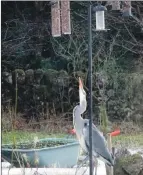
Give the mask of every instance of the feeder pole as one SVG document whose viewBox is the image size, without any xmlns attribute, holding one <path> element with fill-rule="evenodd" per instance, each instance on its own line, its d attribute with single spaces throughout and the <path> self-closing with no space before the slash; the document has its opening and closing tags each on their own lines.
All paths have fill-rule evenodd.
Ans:
<svg viewBox="0 0 143 175">
<path fill-rule="evenodd" d="M 92 116 L 93 116 L 92 113 L 92 6 L 91 2 L 89 2 L 88 11 L 88 78 L 89 94 L 89 120 L 90 118 L 89 123 L 89 137 L 90 149 L 89 153 L 90 169 L 90 175 L 93 175 L 93 160 L 92 145 L 92 119 L 93 121 Z"/>
</svg>

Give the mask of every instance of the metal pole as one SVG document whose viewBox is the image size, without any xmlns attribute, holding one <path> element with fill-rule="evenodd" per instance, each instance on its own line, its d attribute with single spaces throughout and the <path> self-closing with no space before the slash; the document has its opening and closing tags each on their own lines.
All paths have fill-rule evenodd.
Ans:
<svg viewBox="0 0 143 175">
<path fill-rule="evenodd" d="M 92 7 L 91 2 L 89 2 L 88 13 L 88 78 L 89 94 L 89 120 L 90 118 L 89 125 L 89 137 L 90 149 L 89 153 L 90 169 L 90 175 L 93 175 L 93 162 L 92 158 L 93 160 L 92 151 L 92 18 L 91 14 L 92 16 L 91 10 L 92 12 Z"/>
</svg>

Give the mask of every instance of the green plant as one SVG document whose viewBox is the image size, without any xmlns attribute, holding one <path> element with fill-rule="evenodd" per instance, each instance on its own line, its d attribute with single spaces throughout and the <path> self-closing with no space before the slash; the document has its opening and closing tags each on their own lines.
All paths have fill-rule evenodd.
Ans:
<svg viewBox="0 0 143 175">
<path fill-rule="evenodd" d="M 48 133 L 44 131 L 32 131 L 16 130 L 18 131 L 14 131 L 14 133 L 10 132 L 2 132 L 2 145 L 5 144 L 12 144 L 13 142 L 13 134 L 14 134 L 17 141 L 17 143 L 21 143 L 19 142 L 24 143 L 33 140 L 33 138 L 37 138 L 38 136 L 38 139 L 49 138 L 51 137 L 56 138 L 60 138 L 68 136 L 66 135 L 68 134 L 57 132 L 59 133 Z M 34 141 L 33 144 L 34 146 Z"/>
<path fill-rule="evenodd" d="M 108 116 L 107 115 L 105 103 L 102 102 L 100 106 L 100 127 L 103 133 L 106 134 L 108 131 Z"/>
<path fill-rule="evenodd" d="M 130 149 L 135 148 L 133 149 L 138 148 L 142 148 L 143 142 L 143 133 L 133 134 L 130 132 L 130 134 L 122 134 L 118 136 L 112 138 L 112 142 L 114 147 L 116 148 L 125 147 Z"/>
</svg>

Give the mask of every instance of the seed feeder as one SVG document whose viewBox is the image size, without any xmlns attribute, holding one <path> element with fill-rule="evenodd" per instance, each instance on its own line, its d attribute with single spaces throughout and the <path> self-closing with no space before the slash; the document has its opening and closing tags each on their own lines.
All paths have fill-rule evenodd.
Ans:
<svg viewBox="0 0 143 175">
<path fill-rule="evenodd" d="M 108 9 L 100 4 L 98 5 L 97 6 L 93 8 L 93 10 L 96 14 L 96 31 L 106 30 L 105 27 L 105 19 L 104 12 Z"/>
<path fill-rule="evenodd" d="M 60 11 L 60 2 L 58 1 L 56 2 L 52 2 L 51 7 L 51 13 L 52 27 L 52 36 L 57 37 L 61 36 L 61 26 Z"/>
<path fill-rule="evenodd" d="M 60 34 L 71 34 L 71 27 L 70 10 L 70 2 L 69 0 L 63 1 L 59 1 L 60 0 L 56 1 L 51 1 L 51 11 L 52 27 L 52 36 L 54 37 L 58 37 L 62 35 Z"/>
<path fill-rule="evenodd" d="M 122 16 L 125 17 L 132 17 L 132 12 L 131 1 L 124 1 L 126 2 L 122 2 Z"/>
</svg>

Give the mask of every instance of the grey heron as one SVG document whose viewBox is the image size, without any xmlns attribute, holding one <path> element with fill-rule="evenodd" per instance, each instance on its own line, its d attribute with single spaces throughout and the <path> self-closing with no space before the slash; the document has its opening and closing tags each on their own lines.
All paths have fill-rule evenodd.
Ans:
<svg viewBox="0 0 143 175">
<path fill-rule="evenodd" d="M 82 149 L 87 153 L 89 152 L 89 120 L 87 119 L 83 119 L 81 116 L 86 110 L 87 107 L 86 94 L 85 90 L 84 90 L 82 82 L 80 78 L 79 79 L 79 96 L 80 102 L 73 110 L 73 122 L 74 128 L 76 132 L 77 137 L 79 141 L 79 143 Z M 106 145 L 106 141 L 103 135 L 93 123 L 92 126 L 92 142 L 93 156 L 94 160 L 97 158 L 101 159 L 106 164 L 110 166 L 113 166 L 114 164 L 114 159 L 112 155 L 109 151 Z"/>
</svg>

